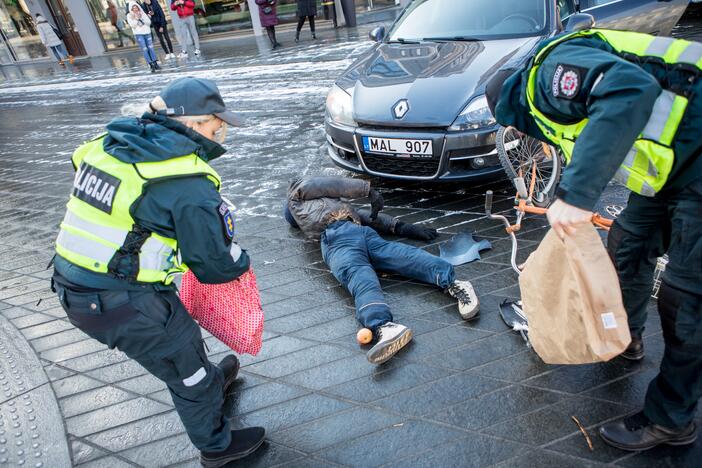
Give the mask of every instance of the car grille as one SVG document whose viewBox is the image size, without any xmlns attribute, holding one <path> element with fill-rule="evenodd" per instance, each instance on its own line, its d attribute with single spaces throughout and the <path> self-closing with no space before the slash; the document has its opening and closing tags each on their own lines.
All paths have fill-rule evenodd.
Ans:
<svg viewBox="0 0 702 468">
<path fill-rule="evenodd" d="M 404 159 L 382 156 L 371 155 L 367 153 L 363 155 L 363 160 L 367 168 L 374 172 L 395 175 L 429 177 L 433 176 L 437 173 L 440 161 L 431 159 L 426 160 L 418 159 Z"/>
</svg>

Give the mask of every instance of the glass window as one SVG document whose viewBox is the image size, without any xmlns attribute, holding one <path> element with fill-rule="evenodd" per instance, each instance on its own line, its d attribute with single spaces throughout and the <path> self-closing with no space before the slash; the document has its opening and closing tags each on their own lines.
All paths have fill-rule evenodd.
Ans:
<svg viewBox="0 0 702 468">
<path fill-rule="evenodd" d="M 393 7 L 400 4 L 399 0 L 356 0 L 356 11 L 368 11 L 378 9 Z"/>
<path fill-rule="evenodd" d="M 41 43 L 32 15 L 23 0 L 0 0 L 0 25 L 2 40 L 6 45 L 4 53 L 0 50 L 0 54 L 8 54 L 14 55 L 14 60 L 28 60 L 45 57 L 48 55 L 46 47 Z"/>
<path fill-rule="evenodd" d="M 560 13 L 560 18 L 565 18 L 570 15 L 574 13 L 574 12 L 571 7 L 571 2 L 568 0 L 558 0 L 558 5 Z"/>
<path fill-rule="evenodd" d="M 548 0 L 476 0 L 468 2 L 451 0 L 415 0 L 399 19 L 388 35 L 390 41 L 401 39 L 410 40 L 421 40 L 461 38 L 472 38 L 481 40 L 535 36 L 545 33 L 548 23 Z"/>
</svg>

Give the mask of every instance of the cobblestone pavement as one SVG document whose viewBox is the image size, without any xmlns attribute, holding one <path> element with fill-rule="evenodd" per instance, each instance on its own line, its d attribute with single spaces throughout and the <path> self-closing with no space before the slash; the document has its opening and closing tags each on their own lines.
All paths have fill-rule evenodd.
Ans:
<svg viewBox="0 0 702 468">
<path fill-rule="evenodd" d="M 306 242 L 278 216 L 287 180 L 298 174 L 343 174 L 323 156 L 323 98 L 333 80 L 369 42 L 325 32 L 318 43 L 305 42 L 272 54 L 242 45 L 227 54 L 226 43 L 204 49 L 208 59 L 148 75 L 133 55 L 116 69 L 83 65 L 80 72 L 38 70 L 36 76 L 5 84 L 0 92 L 0 416 L 0 465 L 108 467 L 137 466 L 198 466 L 197 454 L 186 437 L 165 387 L 122 353 L 107 349 L 71 326 L 49 287 L 47 266 L 73 175 L 69 157 L 76 144 L 97 134 L 123 104 L 146 103 L 168 79 L 187 74 L 217 79 L 227 100 L 246 116 L 249 125 L 229 134 L 229 153 L 213 164 L 225 180 L 224 194 L 237 204 L 237 237 L 253 258 L 266 314 L 265 343 L 258 357 L 244 356 L 234 426 L 262 424 L 270 434 L 263 450 L 236 466 L 527 466 L 552 467 L 616 465 L 636 467 L 693 466 L 702 454 L 702 442 L 685 449 L 658 448 L 645 454 L 627 454 L 604 446 L 594 434 L 596 426 L 636 409 L 656 369 L 664 347 L 656 314 L 651 314 L 646 334 L 647 357 L 637 365 L 617 359 L 603 364 L 564 367 L 544 365 L 497 317 L 497 303 L 519 295 L 515 274 L 509 268 L 509 245 L 500 226 L 482 214 L 484 186 L 438 186 L 377 182 L 385 197 L 388 212 L 406 221 L 422 222 L 440 229 L 441 237 L 425 249 L 438 254 L 438 244 L 461 230 L 471 230 L 494 244 L 482 261 L 457 267 L 458 277 L 471 280 L 480 294 L 482 315 L 476 322 L 464 323 L 459 318 L 454 301 L 436 289 L 391 275 L 381 278 L 396 320 L 413 328 L 416 339 L 394 358 L 383 366 L 370 366 L 354 338 L 357 329 L 351 300 L 325 267 L 317 244 Z M 545 233 L 544 220 L 531 218 L 520 233 L 522 261 Z M 502 183 L 494 183 L 497 210 L 510 209 L 509 189 Z M 576 416 L 593 435 L 594 451 L 590 451 L 570 416 Z M 211 336 L 206 339 L 214 362 L 228 350 Z"/>
</svg>

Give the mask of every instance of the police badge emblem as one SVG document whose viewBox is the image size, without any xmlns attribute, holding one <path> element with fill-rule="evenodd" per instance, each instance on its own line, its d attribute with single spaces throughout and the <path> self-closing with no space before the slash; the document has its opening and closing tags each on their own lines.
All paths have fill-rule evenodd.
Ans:
<svg viewBox="0 0 702 468">
<path fill-rule="evenodd" d="M 551 86 L 553 96 L 555 97 L 567 99 L 574 99 L 579 93 L 585 70 L 579 67 L 563 64 L 558 64 L 553 77 Z"/>
</svg>

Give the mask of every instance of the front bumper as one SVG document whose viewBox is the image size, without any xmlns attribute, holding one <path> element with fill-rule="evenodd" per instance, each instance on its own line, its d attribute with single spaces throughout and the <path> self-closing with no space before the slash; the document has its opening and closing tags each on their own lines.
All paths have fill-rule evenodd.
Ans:
<svg viewBox="0 0 702 468">
<path fill-rule="evenodd" d="M 351 171 L 365 173 L 386 178 L 406 180 L 453 181 L 471 181 L 494 177 L 503 174 L 495 147 L 495 138 L 497 127 L 481 130 L 474 130 L 463 132 L 448 132 L 444 130 L 365 127 L 348 127 L 326 119 L 325 126 L 328 155 L 336 165 Z M 430 139 L 433 143 L 434 154 L 427 158 L 410 158 L 364 152 L 362 142 L 362 136 L 408 139 Z"/>
</svg>

